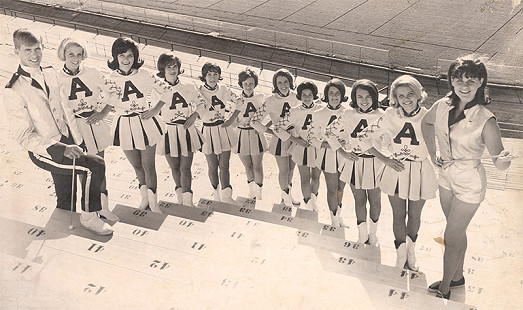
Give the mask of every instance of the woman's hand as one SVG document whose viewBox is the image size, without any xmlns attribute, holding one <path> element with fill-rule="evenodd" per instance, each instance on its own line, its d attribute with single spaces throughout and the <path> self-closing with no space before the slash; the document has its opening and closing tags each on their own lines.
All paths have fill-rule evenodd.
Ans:
<svg viewBox="0 0 523 310">
<path fill-rule="evenodd" d="M 387 158 L 383 160 L 384 164 L 394 169 L 395 171 L 400 172 L 404 170 L 405 168 L 405 167 L 402 161 L 395 159 L 391 158 Z"/>
<path fill-rule="evenodd" d="M 299 145 L 306 147 L 309 146 L 309 143 L 302 138 L 301 137 L 297 137 L 291 136 L 290 138 L 291 142 L 292 142 Z"/>
<path fill-rule="evenodd" d="M 347 152 L 346 150 L 340 148 L 339 150 L 338 148 L 338 153 L 344 158 L 348 160 L 355 161 L 359 159 L 359 158 L 355 153 L 351 151 Z"/>
<path fill-rule="evenodd" d="M 142 113 L 141 116 L 142 119 L 149 119 L 158 114 L 160 110 L 160 109 L 157 104 L 157 106 L 154 107 Z"/>
</svg>

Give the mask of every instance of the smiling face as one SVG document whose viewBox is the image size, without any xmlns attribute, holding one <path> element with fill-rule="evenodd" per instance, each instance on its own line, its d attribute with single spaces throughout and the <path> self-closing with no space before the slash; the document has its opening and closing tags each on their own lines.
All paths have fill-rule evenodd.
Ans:
<svg viewBox="0 0 523 310">
<path fill-rule="evenodd" d="M 356 102 L 358 106 L 362 111 L 365 111 L 369 110 L 372 106 L 373 102 L 372 98 L 370 94 L 367 90 L 361 88 L 357 88 L 356 91 Z"/>
<path fill-rule="evenodd" d="M 120 54 L 118 54 L 118 63 L 119 67 L 118 68 L 122 71 L 126 73 L 128 73 L 131 71 L 133 63 L 134 63 L 134 55 L 131 50 L 132 49 L 130 49 L 125 52 Z"/>
<path fill-rule="evenodd" d="M 83 59 L 84 52 L 82 47 L 81 47 L 77 45 L 71 45 L 65 49 L 64 56 L 65 54 L 65 64 L 67 68 L 68 69 L 73 72 L 77 71 Z"/>
<path fill-rule="evenodd" d="M 250 95 L 254 92 L 255 86 L 255 82 L 254 78 L 250 77 L 248 78 L 242 82 L 242 88 L 244 92 L 246 95 Z"/>
<path fill-rule="evenodd" d="M 42 53 L 43 47 L 40 43 L 25 45 L 27 44 L 22 43 L 19 48 L 15 48 L 15 53 L 19 56 L 21 64 L 25 66 L 35 68 L 39 68 L 42 58 Z"/>
<path fill-rule="evenodd" d="M 452 85 L 456 94 L 459 98 L 461 102 L 465 104 L 471 102 L 475 98 L 477 90 L 480 88 L 483 83 L 483 79 L 473 78 L 467 77 L 463 75 L 461 78 L 453 77 L 451 79 Z"/>
<path fill-rule="evenodd" d="M 312 105 L 314 99 L 314 95 L 312 90 L 310 89 L 303 89 L 301 93 L 301 99 L 302 103 L 308 106 Z"/>
<path fill-rule="evenodd" d="M 331 86 L 328 90 L 328 103 L 330 107 L 337 107 L 341 102 L 341 93 L 339 89 L 337 87 Z"/>
<path fill-rule="evenodd" d="M 205 77 L 206 84 L 211 87 L 214 88 L 217 84 L 220 78 L 220 74 L 218 72 L 214 71 L 210 70 L 212 71 L 208 71 Z"/>
<path fill-rule="evenodd" d="M 288 95 L 288 94 L 290 90 L 290 83 L 287 77 L 283 76 L 277 76 L 276 80 L 276 84 L 279 92 L 283 95 Z"/>
<path fill-rule="evenodd" d="M 165 78 L 169 81 L 175 82 L 178 77 L 179 73 L 178 65 L 176 63 L 172 63 L 172 64 L 166 66 L 164 70 L 165 70 Z"/>
<path fill-rule="evenodd" d="M 401 85 L 397 87 L 395 94 L 396 99 L 399 104 L 404 110 L 406 113 L 410 113 L 414 111 L 418 106 L 418 102 L 420 99 L 416 94 L 410 87 Z"/>
</svg>

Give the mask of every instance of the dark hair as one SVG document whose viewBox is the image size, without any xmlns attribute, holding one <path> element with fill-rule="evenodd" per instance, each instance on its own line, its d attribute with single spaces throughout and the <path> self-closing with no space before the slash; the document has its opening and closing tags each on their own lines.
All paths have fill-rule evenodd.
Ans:
<svg viewBox="0 0 523 310">
<path fill-rule="evenodd" d="M 477 89 L 474 100 L 480 105 L 487 105 L 491 103 L 491 100 L 487 86 L 487 72 L 486 67 L 482 61 L 475 55 L 468 55 L 463 57 L 458 58 L 452 62 L 448 69 L 447 78 L 450 91 L 446 96 L 450 99 L 450 104 L 454 106 L 459 103 L 459 98 L 455 92 L 452 82 L 452 78 L 460 79 L 464 76 L 468 78 L 476 78 L 480 80 L 483 79 L 483 84 Z"/>
<path fill-rule="evenodd" d="M 252 77 L 254 79 L 255 87 L 258 85 L 258 76 L 253 70 L 248 67 L 244 69 L 246 70 L 241 71 L 238 75 L 238 84 L 242 89 L 242 83 L 249 78 L 251 78 Z"/>
<path fill-rule="evenodd" d="M 339 79 L 338 78 L 334 78 L 327 82 L 325 86 L 322 101 L 328 103 L 329 101 L 328 95 L 328 91 L 330 87 L 334 87 L 338 89 L 340 91 L 341 97 L 341 101 L 340 103 L 348 101 L 348 99 L 346 95 L 346 91 L 344 83 Z"/>
<path fill-rule="evenodd" d="M 116 39 L 113 43 L 111 50 L 112 60 L 107 62 L 109 68 L 113 70 L 119 69 L 118 56 L 120 54 L 122 54 L 130 50 L 132 51 L 134 57 L 134 61 L 132 65 L 132 69 L 138 69 L 143 65 L 144 61 L 139 58 L 139 53 L 138 44 L 130 38 L 125 37 L 121 37 Z"/>
<path fill-rule="evenodd" d="M 178 74 L 182 74 L 185 70 L 181 70 L 181 63 L 180 59 L 171 52 L 165 52 L 160 55 L 157 61 L 157 67 L 158 71 L 157 76 L 162 77 L 160 78 L 165 78 L 165 68 L 169 66 L 176 65 L 178 68 Z"/>
<path fill-rule="evenodd" d="M 310 81 L 305 81 L 301 83 L 297 86 L 297 91 L 296 96 L 298 100 L 301 100 L 302 91 L 306 89 L 308 89 L 312 91 L 314 98 L 313 97 L 314 100 L 318 99 L 318 89 L 314 82 Z"/>
<path fill-rule="evenodd" d="M 358 108 L 356 94 L 357 89 L 359 89 L 366 90 L 370 95 L 372 99 L 372 104 L 371 109 L 375 110 L 379 108 L 379 104 L 378 93 L 379 93 L 378 88 L 376 84 L 370 80 L 366 79 L 360 79 L 355 82 L 352 86 L 351 95 L 350 94 L 351 100 L 351 101 L 349 105 L 354 108 Z"/>
<path fill-rule="evenodd" d="M 39 44 L 41 44 L 43 47 L 42 40 L 40 33 L 32 29 L 23 28 L 19 28 L 13 32 L 13 42 L 16 49 L 20 48 L 23 43 L 27 46 Z"/>
<path fill-rule="evenodd" d="M 224 79 L 221 76 L 221 68 L 215 63 L 210 62 L 206 62 L 202 67 L 201 71 L 202 73 L 203 74 L 199 77 L 202 82 L 206 82 L 206 80 L 205 78 L 208 73 L 209 72 L 213 71 L 218 73 L 220 76 L 219 80 L 220 80 Z"/>
<path fill-rule="evenodd" d="M 289 82 L 290 86 L 290 89 L 295 90 L 294 79 L 289 70 L 283 68 L 276 71 L 273 77 L 273 89 L 272 93 L 276 93 L 280 90 L 278 90 L 276 81 L 279 76 L 282 76 L 287 78 Z"/>
</svg>

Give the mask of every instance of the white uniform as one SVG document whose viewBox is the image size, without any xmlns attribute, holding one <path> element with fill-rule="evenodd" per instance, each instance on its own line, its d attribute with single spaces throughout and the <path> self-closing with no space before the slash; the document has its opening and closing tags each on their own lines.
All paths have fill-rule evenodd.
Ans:
<svg viewBox="0 0 523 310">
<path fill-rule="evenodd" d="M 198 90 L 203 98 L 199 103 L 196 109 L 203 123 L 203 127 L 202 131 L 204 139 L 203 149 L 203 153 L 207 155 L 212 154 L 220 154 L 226 151 L 230 151 L 238 144 L 238 136 L 237 129 L 232 126 L 226 127 L 221 126 L 224 122 L 236 108 L 238 101 L 238 97 L 227 87 L 223 85 L 219 85 L 213 90 L 208 89 L 205 85 L 201 85 Z"/>
<path fill-rule="evenodd" d="M 331 129 L 330 125 L 342 115 L 343 115 L 348 108 L 344 107 L 341 104 L 336 110 L 327 105 L 322 109 L 318 110 L 313 116 L 314 121 L 313 138 L 311 142 L 318 150 L 316 161 L 316 167 L 327 173 L 337 173 L 340 164 L 343 158 L 339 154 L 339 153 L 331 148 L 327 148 L 321 147 L 322 142 L 327 140 L 331 135 Z"/>
<path fill-rule="evenodd" d="M 356 189 L 372 189 L 377 188 L 379 184 L 376 181 L 376 177 L 382 167 L 382 162 L 377 159 L 372 155 L 367 152 L 363 152 L 357 138 L 357 134 L 384 114 L 383 110 L 379 109 L 373 110 L 367 113 L 363 113 L 357 109 L 347 109 L 343 115 L 339 118 L 335 127 L 339 130 L 332 130 L 333 138 L 327 140 L 333 149 L 339 149 L 345 142 L 345 149 L 354 153 L 360 158 L 355 161 L 343 159 L 341 164 L 338 170 L 341 172 L 340 176 L 340 180 L 354 185 Z"/>
<path fill-rule="evenodd" d="M 180 80 L 175 86 L 171 85 L 171 89 L 161 95 L 160 100 L 165 103 L 161 110 L 160 116 L 166 125 L 166 131 L 164 137 L 158 143 L 156 150 L 158 155 L 169 155 L 172 157 L 179 157 L 180 155 L 186 157 L 191 153 L 201 150 L 203 142 L 203 138 L 201 134 L 194 125 L 184 130 L 184 124 L 187 119 L 196 109 L 197 105 L 201 99 L 198 91 L 194 84 L 186 82 Z"/>
<path fill-rule="evenodd" d="M 87 66 L 82 66 L 77 74 L 75 75 L 64 67 L 63 69 L 59 70 L 58 74 L 64 97 L 68 99 L 68 103 L 74 114 L 85 145 L 89 154 L 96 154 L 105 150 L 108 146 L 112 145 L 112 142 L 109 123 L 104 120 L 94 124 L 87 124 L 87 118 L 92 115 L 95 111 L 99 111 L 104 108 L 110 94 L 101 73 L 97 69 Z"/>
<path fill-rule="evenodd" d="M 313 103 L 310 107 L 307 107 L 303 104 L 291 110 L 288 120 L 288 124 L 285 124 L 284 128 L 286 128 L 286 133 L 283 132 L 279 134 L 283 141 L 287 141 L 291 136 L 300 137 L 309 143 L 311 143 L 312 135 L 313 134 L 312 129 L 314 125 L 313 118 L 314 113 L 324 107 L 319 101 Z M 317 149 L 314 145 L 310 145 L 306 147 L 292 142 L 288 150 L 291 155 L 292 160 L 298 165 L 310 167 L 316 167 Z M 281 130 L 280 126 L 274 129 L 279 132 Z"/>
<path fill-rule="evenodd" d="M 109 88 L 116 95 L 114 100 L 109 103 L 115 107 L 116 115 L 112 131 L 114 133 L 113 144 L 119 146 L 124 150 L 145 150 L 146 146 L 152 146 L 159 142 L 163 135 L 163 124 L 158 120 L 157 116 L 147 119 L 142 119 L 140 114 L 152 108 L 158 102 L 151 102 L 151 97 L 155 91 L 160 94 L 166 91 L 170 88 L 168 84 L 157 78 L 146 70 L 141 68 L 133 71 L 128 75 L 122 75 L 116 70 L 111 73 L 106 80 Z"/>
<path fill-rule="evenodd" d="M 373 140 L 386 134 L 391 139 L 390 149 L 392 158 L 402 160 L 405 167 L 401 172 L 397 172 L 392 168 L 385 165 L 378 176 L 379 186 L 384 193 L 390 196 L 397 194 L 399 198 L 403 199 L 418 200 L 427 200 L 435 197 L 435 193 L 437 189 L 437 182 L 435 172 L 428 156 L 428 152 L 421 131 L 421 122 L 423 117 L 427 111 L 424 107 L 420 107 L 419 111 L 412 116 L 404 116 L 401 108 L 388 108 L 383 115 L 358 134 L 362 151 L 366 151 L 373 146 Z"/>
<path fill-rule="evenodd" d="M 288 118 L 290 114 L 291 109 L 301 105 L 301 102 L 296 98 L 296 94 L 293 92 L 289 92 L 289 96 L 283 97 L 274 92 L 271 96 L 267 97 L 264 103 L 251 119 L 251 124 L 258 132 L 263 133 L 265 132 L 266 128 L 262 123 L 268 114 L 272 122 L 272 128 L 283 128 L 281 124 L 279 126 L 277 122 L 288 122 Z M 285 130 L 281 130 L 278 132 L 274 131 L 276 137 L 273 136 L 270 142 L 269 149 L 270 153 L 276 156 L 290 156 L 288 149 L 290 145 L 290 140 L 283 141 L 279 135 L 285 132 Z"/>
<path fill-rule="evenodd" d="M 481 105 L 474 105 L 466 106 L 462 114 L 449 126 L 449 113 L 453 108 L 446 97 L 435 102 L 431 109 L 436 109 L 435 127 L 435 131 L 440 151 L 441 158 L 446 161 L 454 159 L 481 158 L 486 146 L 482 136 L 482 132 L 486 122 L 495 116 L 488 109 Z M 452 191 L 457 198 L 465 202 L 472 203 L 481 203 L 484 199 L 487 185 L 485 169 L 480 160 L 453 161 L 450 165 L 439 169 L 439 185 L 447 189 Z"/>
<path fill-rule="evenodd" d="M 265 98 L 264 94 L 254 94 L 250 97 L 246 97 L 242 92 L 237 108 L 240 112 L 237 118 L 239 131 L 239 139 L 237 147 L 234 148 L 234 152 L 244 156 L 249 155 L 257 155 L 266 151 L 268 147 L 266 139 L 264 134 L 261 134 L 252 127 L 251 126 L 251 119 L 255 112 L 258 111 L 264 102 Z"/>
</svg>

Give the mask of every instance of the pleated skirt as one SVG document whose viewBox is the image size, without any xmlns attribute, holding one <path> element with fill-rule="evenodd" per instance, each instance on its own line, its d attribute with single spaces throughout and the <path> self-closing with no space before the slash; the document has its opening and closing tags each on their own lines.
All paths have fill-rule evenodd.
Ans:
<svg viewBox="0 0 523 310">
<path fill-rule="evenodd" d="M 273 135 L 270 142 L 268 150 L 268 152 L 274 155 L 275 156 L 289 156 L 291 155 L 288 150 L 291 144 L 290 140 L 284 141 L 283 141 L 279 138 L 277 136 Z"/>
<path fill-rule="evenodd" d="M 162 139 L 164 131 L 163 126 L 163 122 L 161 122 L 154 116 L 148 119 L 142 119 L 138 113 L 134 113 L 129 115 L 122 115 L 118 117 L 115 123 L 113 133 L 113 145 L 119 146 L 124 150 L 145 150 L 147 146 L 152 146 L 157 144 Z"/>
<path fill-rule="evenodd" d="M 172 157 L 189 156 L 189 153 L 194 153 L 202 149 L 203 141 L 203 136 L 194 126 L 184 129 L 183 124 L 166 124 L 166 132 L 163 138 L 157 143 L 156 153 L 159 155 L 168 155 Z"/>
<path fill-rule="evenodd" d="M 340 178 L 343 182 L 352 184 L 357 189 L 373 189 L 379 187 L 379 183 L 377 177 L 381 170 L 383 163 L 375 157 L 359 157 L 359 159 L 355 161 L 349 160 L 344 160 L 339 168 L 340 174 Z"/>
<path fill-rule="evenodd" d="M 264 135 L 260 135 L 257 131 L 252 128 L 239 128 L 239 136 L 237 146 L 233 150 L 236 154 L 243 156 L 254 155 L 258 155 L 264 152 L 268 149 L 267 141 Z"/>
<path fill-rule="evenodd" d="M 316 163 L 316 167 L 327 173 L 337 173 L 340 165 L 344 159 L 338 154 L 338 152 L 330 148 L 320 148 L 317 153 Z"/>
<path fill-rule="evenodd" d="M 291 158 L 297 165 L 306 166 L 312 168 L 316 167 L 317 152 L 317 148 L 313 146 L 308 146 L 306 147 L 292 142 L 288 150 L 291 156 Z"/>
<path fill-rule="evenodd" d="M 212 154 L 220 155 L 223 152 L 230 151 L 237 145 L 238 141 L 238 136 L 237 129 L 231 126 L 227 127 L 222 127 L 221 124 L 217 125 L 213 125 L 209 126 L 204 124 L 202 127 L 202 131 L 204 142 L 202 148 L 203 153 L 207 155 Z"/>
<path fill-rule="evenodd" d="M 108 146 L 112 145 L 111 133 L 111 129 L 109 124 L 103 120 L 97 123 L 93 124 L 88 124 L 86 119 L 77 117 L 76 122 L 83 139 L 85 145 L 87 149 L 87 153 L 95 155 L 102 151 L 104 151 Z"/>
</svg>

